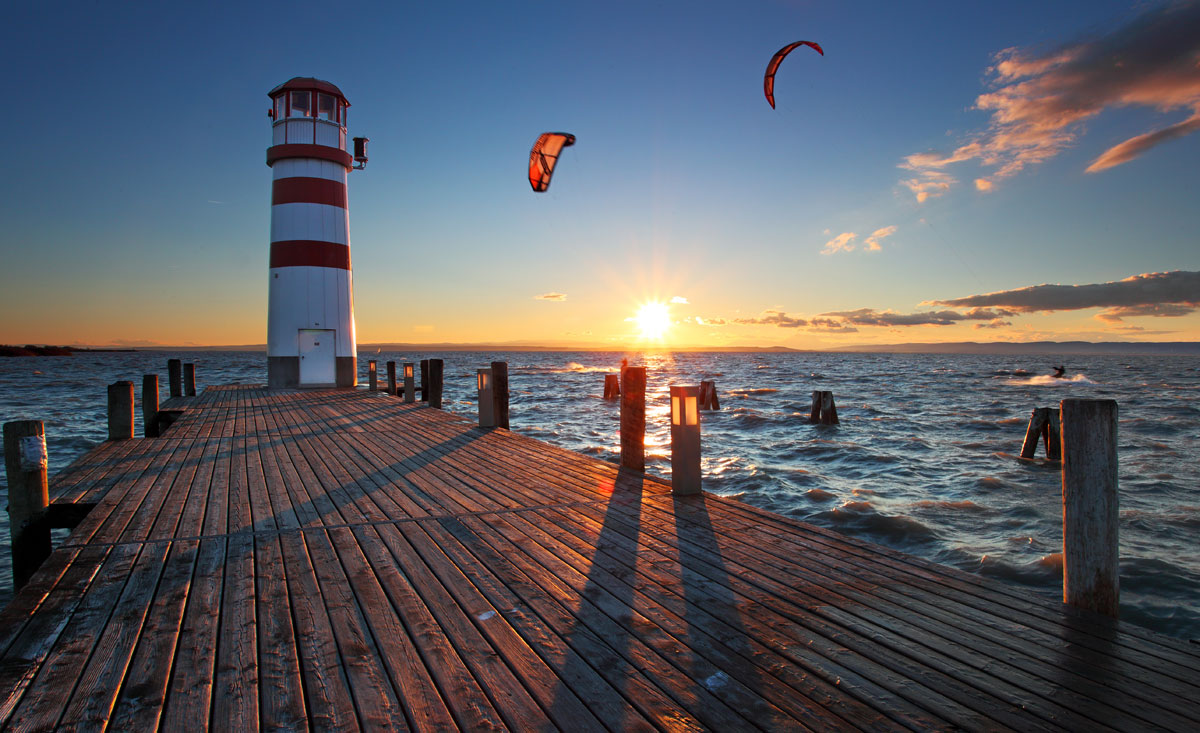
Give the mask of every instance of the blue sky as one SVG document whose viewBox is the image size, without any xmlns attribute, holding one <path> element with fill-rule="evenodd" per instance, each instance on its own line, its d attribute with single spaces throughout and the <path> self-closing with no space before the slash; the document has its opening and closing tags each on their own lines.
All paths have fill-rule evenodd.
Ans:
<svg viewBox="0 0 1200 733">
<path fill-rule="evenodd" d="M 268 89 L 294 76 L 317 76 L 339 85 L 351 102 L 350 134 L 371 137 L 371 163 L 349 180 L 358 341 L 509 341 L 638 343 L 634 313 L 646 301 L 675 299 L 667 344 L 834 346 L 848 343 L 1056 338 L 1196 340 L 1200 215 L 1194 191 L 1200 140 L 1189 128 L 1111 168 L 1086 172 L 1107 150 L 1200 115 L 1200 39 L 1175 58 L 1133 59 L 1145 75 L 1129 80 L 1109 68 L 1102 52 L 1172 11 L 1183 29 L 1195 29 L 1196 5 L 1092 1 L 1075 3 L 836 2 L 344 4 L 332 16 L 326 4 L 160 4 L 38 3 L 8 9 L 1 33 L 13 112 L 0 121 L 7 142 L 0 306 L 23 317 L 4 319 L 0 342 L 235 344 L 264 342 L 270 195 Z M 1062 89 L 1080 68 L 1094 80 L 1072 90 L 1094 105 L 1029 148 L 1006 147 L 1016 125 L 1026 132 L 1044 116 L 1000 125 L 997 115 Z M 533 194 L 524 178 L 529 145 L 547 129 L 575 133 L 548 193 Z M 1042 284 L 1092 286 L 1093 300 L 999 301 L 988 314 L 935 303 Z M 762 97 L 762 71 L 775 49 L 799 39 L 818 41 L 826 56 L 800 48 L 778 70 L 774 111 Z M 1150 281 L 1116 284 L 1135 275 L 1175 272 L 1150 296 L 1127 297 Z M 980 104 L 987 94 L 1005 94 L 998 108 Z M 919 317 L 956 308 L 961 317 Z"/>
</svg>

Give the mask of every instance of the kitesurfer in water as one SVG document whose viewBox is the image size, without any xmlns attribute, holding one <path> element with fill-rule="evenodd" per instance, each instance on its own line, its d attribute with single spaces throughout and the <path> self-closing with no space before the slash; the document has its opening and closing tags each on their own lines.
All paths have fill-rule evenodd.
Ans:
<svg viewBox="0 0 1200 733">
<path fill-rule="evenodd" d="M 1053 367 L 1054 373 L 1052 376 L 1057 379 L 1061 379 L 1064 378 L 1065 370 L 1064 366 L 1060 365 L 1060 366 Z"/>
</svg>

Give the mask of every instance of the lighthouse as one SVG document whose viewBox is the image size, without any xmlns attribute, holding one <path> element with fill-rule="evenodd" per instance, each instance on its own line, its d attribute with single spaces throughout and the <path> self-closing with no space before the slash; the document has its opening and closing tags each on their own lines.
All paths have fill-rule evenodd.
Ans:
<svg viewBox="0 0 1200 733">
<path fill-rule="evenodd" d="M 355 386 L 357 371 L 348 214 L 347 179 L 349 171 L 366 164 L 366 138 L 354 138 L 354 155 L 347 151 L 346 124 L 349 102 L 335 84 L 309 77 L 296 77 L 271 90 L 272 145 L 267 149 L 267 164 L 272 170 L 268 324 L 268 384 L 270 388 Z"/>
</svg>

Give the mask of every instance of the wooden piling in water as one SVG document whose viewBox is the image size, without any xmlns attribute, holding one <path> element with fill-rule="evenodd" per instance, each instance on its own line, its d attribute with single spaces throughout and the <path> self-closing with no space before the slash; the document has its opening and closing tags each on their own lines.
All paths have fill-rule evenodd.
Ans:
<svg viewBox="0 0 1200 733">
<path fill-rule="evenodd" d="M 1115 400 L 1064 399 L 1060 406 L 1062 459 L 1063 541 L 1063 602 L 1117 618 L 1119 609 L 1119 517 L 1117 440 L 1118 408 Z"/>
<path fill-rule="evenodd" d="M 645 472 L 645 449 L 644 445 L 645 427 L 645 409 L 646 367 L 625 367 L 621 374 L 620 415 L 621 467 L 640 472 Z"/>
<path fill-rule="evenodd" d="M 615 400 L 620 398 L 621 392 L 619 380 L 619 375 L 613 374 L 605 374 L 604 383 L 603 399 L 608 400 Z"/>
<path fill-rule="evenodd" d="M 396 361 L 389 361 L 386 363 L 387 379 L 387 394 L 392 395 L 397 395 L 396 366 Z"/>
<path fill-rule="evenodd" d="M 509 405 L 510 401 L 509 392 L 508 363 L 504 361 L 491 361 L 494 411 L 494 426 L 506 429 L 510 429 L 509 416 Z"/>
<path fill-rule="evenodd" d="M 708 380 L 700 381 L 699 392 L 699 409 L 704 410 L 720 410 L 720 406 L 714 381 Z"/>
<path fill-rule="evenodd" d="M 420 401 L 429 402 L 429 359 L 424 359 L 419 361 L 420 375 Z"/>
<path fill-rule="evenodd" d="M 196 396 L 197 392 L 196 383 L 196 368 L 194 363 L 183 363 L 183 368 L 184 394 L 187 396 Z"/>
<path fill-rule="evenodd" d="M 130 439 L 134 437 L 134 387 L 132 381 L 119 381 L 108 386 L 108 440 L 119 440 Z"/>
<path fill-rule="evenodd" d="M 143 433 L 144 437 L 158 437 L 159 386 L 157 374 L 145 374 L 143 378 L 141 399 L 142 403 Z"/>
<path fill-rule="evenodd" d="M 49 524 L 46 517 L 49 503 L 46 450 L 43 423 L 35 420 L 20 420 L 4 423 L 3 428 L 3 440 L 8 488 L 8 504 L 14 589 L 21 589 L 50 553 L 52 548 Z"/>
<path fill-rule="evenodd" d="M 369 360 L 368 367 L 368 373 L 369 391 L 373 392 L 378 390 L 378 385 L 377 364 L 376 360 Z"/>
<path fill-rule="evenodd" d="M 180 359 L 168 359 L 168 366 L 169 396 L 172 398 L 181 397 L 183 393 L 182 386 L 182 363 Z"/>
<path fill-rule="evenodd" d="M 442 359 L 428 359 L 429 368 L 428 371 L 429 383 L 427 395 L 427 401 L 431 407 L 440 409 L 442 407 L 443 387 L 443 378 L 444 364 Z"/>
<path fill-rule="evenodd" d="M 1022 444 L 1020 458 L 1031 459 L 1035 457 L 1038 441 L 1044 441 L 1044 449 L 1048 460 L 1061 460 L 1059 410 L 1051 408 L 1034 408 L 1031 412 L 1026 434 Z"/>
<path fill-rule="evenodd" d="M 812 401 L 808 423 L 813 424 L 835 425 L 840 424 L 832 391 L 812 391 Z"/>
</svg>

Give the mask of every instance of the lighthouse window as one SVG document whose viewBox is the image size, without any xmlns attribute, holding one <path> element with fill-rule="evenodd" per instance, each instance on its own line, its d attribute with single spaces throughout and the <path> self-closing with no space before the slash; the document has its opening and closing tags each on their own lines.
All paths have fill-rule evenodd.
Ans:
<svg viewBox="0 0 1200 733">
<path fill-rule="evenodd" d="M 318 95 L 318 117 L 323 120 L 336 121 L 336 109 L 334 96 L 322 93 Z"/>
<path fill-rule="evenodd" d="M 286 117 L 286 103 L 287 95 L 283 94 L 275 98 L 274 99 L 274 111 L 275 115 L 274 119 L 279 120 Z"/>
<path fill-rule="evenodd" d="M 293 91 L 291 94 L 291 111 L 290 116 L 299 116 L 304 117 L 311 116 L 311 101 L 310 92 L 306 91 L 300 92 Z"/>
</svg>

